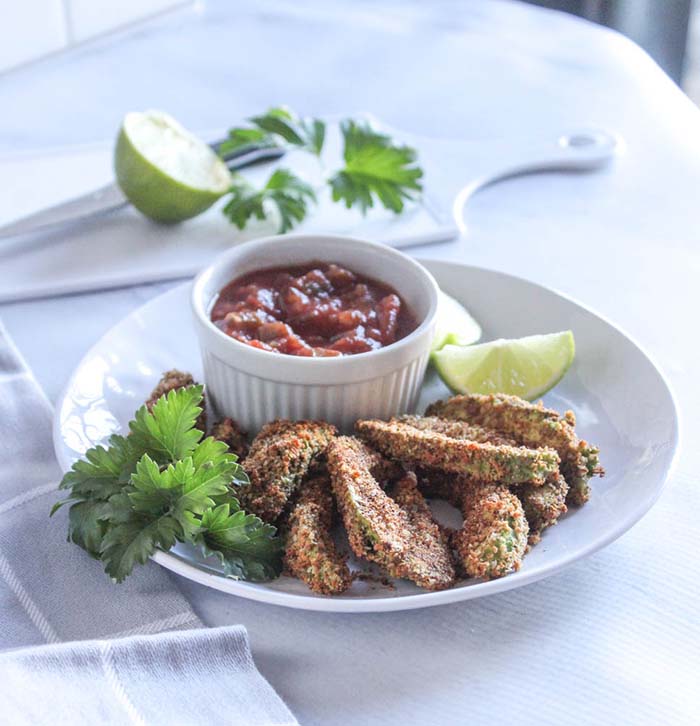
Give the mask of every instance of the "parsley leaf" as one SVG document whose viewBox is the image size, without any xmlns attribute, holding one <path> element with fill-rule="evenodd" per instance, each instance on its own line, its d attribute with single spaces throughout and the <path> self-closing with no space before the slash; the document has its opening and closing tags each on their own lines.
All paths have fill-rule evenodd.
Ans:
<svg viewBox="0 0 700 726">
<path fill-rule="evenodd" d="M 229 486 L 237 487 L 245 485 L 249 483 L 248 475 L 237 461 L 237 456 L 229 451 L 227 444 L 210 436 L 199 443 L 192 453 L 193 464 L 198 467 L 203 465 L 210 461 L 215 461 L 222 465 L 226 464 L 226 470 L 225 474 L 228 480 Z"/>
<path fill-rule="evenodd" d="M 388 209 L 400 214 L 404 207 L 404 200 L 413 199 L 422 188 L 419 180 L 424 173 L 416 164 L 416 151 L 410 147 L 393 144 L 391 138 L 375 131 L 367 124 L 346 120 L 341 123 L 341 129 L 344 139 L 344 154 L 345 166 L 329 179 L 333 201 L 344 201 L 346 207 L 359 206 L 363 214 L 374 205 L 375 197 Z"/>
<path fill-rule="evenodd" d="M 214 555 L 218 557 L 227 576 L 237 579 L 256 581 L 267 580 L 278 575 L 281 569 L 281 558 L 282 550 L 280 538 L 275 537 L 275 527 L 266 524 L 255 515 L 247 514 L 239 509 L 236 501 L 236 505 L 223 504 L 206 512 L 201 519 L 202 530 L 198 539 L 204 556 Z"/>
<path fill-rule="evenodd" d="M 102 446 L 94 447 L 86 452 L 85 459 L 75 463 L 70 471 L 65 474 L 58 488 L 71 490 L 68 498 L 56 503 L 51 510 L 51 516 L 65 504 L 73 502 L 69 511 L 69 521 L 68 540 L 82 547 L 93 556 L 99 557 L 99 544 L 106 530 L 105 521 L 110 510 L 108 500 L 122 491 L 136 465 L 139 454 L 128 438 L 114 434 L 109 440 L 109 449 Z"/>
<path fill-rule="evenodd" d="M 203 436 L 202 432 L 193 427 L 202 411 L 201 407 L 203 387 L 196 385 L 184 388 L 172 390 L 157 401 L 150 412 L 144 404 L 136 413 L 135 418 L 129 425 L 131 432 L 129 444 L 143 452 L 149 452 L 154 459 L 160 463 L 179 460 L 190 454 Z"/>
<path fill-rule="evenodd" d="M 99 559 L 101 543 L 108 526 L 107 522 L 111 509 L 108 502 L 99 500 L 91 501 L 85 500 L 72 505 L 69 511 L 69 534 L 68 539 L 84 549 L 92 556 Z"/>
<path fill-rule="evenodd" d="M 143 406 L 130 424 L 131 435 L 126 437 L 116 435 L 110 438 L 108 447 L 93 447 L 64 477 L 59 488 L 70 490 L 68 498 L 54 506 L 51 515 L 63 504 L 70 502 L 68 539 L 102 561 L 108 574 L 119 583 L 130 574 L 136 564 L 142 564 L 158 549 L 168 550 L 178 541 L 210 547 L 222 560 L 226 573 L 239 578 L 261 580 L 277 576 L 281 570 L 280 545 L 275 528 L 242 511 L 233 493 L 236 487 L 248 483 L 248 477 L 226 444 L 211 437 L 201 440 L 202 432 L 194 428 L 201 410 L 202 386 L 175 389 L 159 399 L 150 412 Z"/>
<path fill-rule="evenodd" d="M 120 490 L 122 484 L 127 481 L 138 457 L 135 453 L 128 438 L 118 435 L 113 435 L 109 440 L 109 449 L 99 445 L 87 451 L 84 460 L 77 461 L 72 468 L 64 477 L 60 485 L 60 489 L 71 489 L 74 497 L 88 496 L 101 499 L 105 499 Z"/>
<path fill-rule="evenodd" d="M 173 517 L 164 516 L 153 519 L 143 515 L 134 515 L 125 522 L 111 527 L 103 538 L 100 553 L 106 572 L 117 582 L 122 582 L 132 571 L 136 564 L 144 564 L 157 548 L 168 551 L 182 535 L 179 525 Z"/>
<path fill-rule="evenodd" d="M 278 142 L 273 135 L 257 128 L 231 128 L 228 133 L 228 138 L 220 143 L 218 150 L 219 155 L 223 157 L 233 152 L 245 150 L 248 147 L 272 148 L 280 146 Z"/>
<path fill-rule="evenodd" d="M 421 179 L 424 171 L 417 165 L 417 154 L 413 148 L 394 143 L 390 137 L 375 130 L 368 123 L 345 119 L 340 125 L 344 143 L 343 152 L 344 166 L 327 178 L 333 202 L 343 202 L 348 209 L 358 207 L 364 214 L 377 203 L 398 214 L 403 211 L 406 201 L 416 199 L 422 190 Z M 264 220 L 272 207 L 276 208 L 280 218 L 279 233 L 286 233 L 307 216 L 310 201 L 315 201 L 314 189 L 287 170 L 278 169 L 262 189 L 257 189 L 238 177 L 230 189 L 230 198 L 222 211 L 241 230 L 252 219 Z M 313 118 L 301 118 L 285 107 L 277 107 L 249 119 L 251 127 L 230 128 L 228 139 L 220 144 L 219 153 L 224 155 L 253 146 L 291 148 L 306 151 L 320 157 L 324 146 L 326 127 L 323 121 Z"/>
<path fill-rule="evenodd" d="M 317 198 L 311 186 L 286 169 L 279 169 L 274 172 L 261 190 L 256 190 L 249 184 L 243 180 L 235 182 L 231 189 L 231 197 L 223 209 L 224 214 L 240 229 L 244 229 L 251 218 L 266 219 L 266 204 L 271 204 L 275 206 L 280 217 L 279 233 L 285 233 L 306 216 L 308 204 Z"/>
<path fill-rule="evenodd" d="M 255 128 L 234 128 L 229 130 L 227 139 L 220 145 L 219 150 L 220 156 L 252 146 L 273 147 L 288 145 L 295 146 L 320 156 L 325 138 L 325 124 L 318 119 L 310 118 L 300 118 L 290 110 L 285 107 L 270 108 L 266 113 L 249 119 Z"/>
</svg>

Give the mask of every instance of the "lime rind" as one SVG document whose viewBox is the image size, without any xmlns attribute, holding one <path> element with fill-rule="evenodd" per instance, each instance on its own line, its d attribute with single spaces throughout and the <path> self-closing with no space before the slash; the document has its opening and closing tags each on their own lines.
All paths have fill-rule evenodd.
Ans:
<svg viewBox="0 0 700 726">
<path fill-rule="evenodd" d="M 502 393 L 519 396 L 527 400 L 533 400 L 543 395 L 559 383 L 570 367 L 575 357 L 575 341 L 571 330 L 558 333 L 533 336 L 512 340 L 497 340 L 478 345 L 464 346 L 447 345 L 433 354 L 433 362 L 438 373 L 447 386 L 456 393 L 474 393 L 483 394 Z"/>
<path fill-rule="evenodd" d="M 157 110 L 141 113 L 133 112 L 126 115 L 117 138 L 114 155 L 114 166 L 116 179 L 124 194 L 137 209 L 153 220 L 165 223 L 180 222 L 200 214 L 210 207 L 228 191 L 232 182 L 231 173 L 209 146 L 182 127 L 175 119 Z"/>
</svg>

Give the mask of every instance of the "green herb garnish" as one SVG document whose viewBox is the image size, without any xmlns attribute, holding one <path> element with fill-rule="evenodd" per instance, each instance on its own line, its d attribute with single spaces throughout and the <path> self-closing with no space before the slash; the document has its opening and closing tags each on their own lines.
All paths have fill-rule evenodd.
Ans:
<svg viewBox="0 0 700 726">
<path fill-rule="evenodd" d="M 341 129 L 344 139 L 344 153 L 345 167 L 333 175 L 329 180 L 334 201 L 343 201 L 348 209 L 358 205 L 363 213 L 373 206 L 375 197 L 387 208 L 398 214 L 404 209 L 404 199 L 412 200 L 422 188 L 419 180 L 424 172 L 415 165 L 416 151 L 408 146 L 395 145 L 389 136 L 374 131 L 366 124 L 359 124 L 351 120 L 341 122 Z"/>
<path fill-rule="evenodd" d="M 343 138 L 343 167 L 330 174 L 323 183 L 330 186 L 333 201 L 343 203 L 348 208 L 357 207 L 364 214 L 378 202 L 386 208 L 398 214 L 402 212 L 406 201 L 416 199 L 422 190 L 421 179 L 424 171 L 416 164 L 417 154 L 413 148 L 395 143 L 389 136 L 376 131 L 368 124 L 346 119 L 340 125 Z M 317 199 L 312 188 L 288 170 L 280 169 L 273 173 L 261 190 L 257 189 L 242 179 L 232 186 L 230 199 L 224 208 L 224 214 L 240 229 L 244 229 L 250 219 L 264 220 L 267 214 L 265 202 L 268 201 L 276 206 L 280 216 L 279 232 L 287 232 L 306 217 L 310 204 Z M 264 114 L 248 119 L 252 127 L 232 128 L 218 151 L 222 155 L 250 146 L 290 147 L 305 151 L 320 157 L 325 139 L 325 124 L 317 119 L 302 119 L 286 108 L 273 108 Z"/>
<path fill-rule="evenodd" d="M 56 504 L 51 514 L 65 504 L 70 504 L 68 539 L 104 563 L 106 572 L 119 583 L 130 574 L 136 564 L 143 564 L 158 549 L 169 550 L 177 541 L 197 545 L 206 556 L 217 555 L 227 575 L 234 578 L 258 581 L 277 577 L 281 570 L 281 544 L 274 527 L 243 511 L 234 493 L 235 487 L 249 483 L 246 474 L 226 444 L 205 435 L 194 426 L 202 408 L 202 386 L 192 386 L 171 391 L 156 402 L 151 411 L 142 405 L 129 425 L 130 436 L 113 435 L 106 446 L 93 447 L 63 478 L 59 488 L 70 492 L 68 498 Z"/>
<path fill-rule="evenodd" d="M 275 205 L 280 218 L 279 232 L 283 233 L 289 230 L 306 216 L 309 203 L 315 201 L 316 197 L 313 189 L 290 171 L 283 169 L 279 169 L 274 172 L 261 190 L 257 190 L 241 178 L 231 188 L 231 197 L 224 207 L 223 212 L 239 229 L 244 229 L 252 217 L 262 220 L 266 217 L 266 203 Z"/>
<path fill-rule="evenodd" d="M 270 108 L 266 113 L 248 119 L 254 128 L 233 128 L 229 130 L 228 137 L 219 148 L 219 153 L 223 155 L 251 146 L 274 147 L 289 145 L 308 151 L 319 156 L 322 150 L 325 137 L 325 123 L 315 118 L 301 119 L 286 107 Z"/>
</svg>

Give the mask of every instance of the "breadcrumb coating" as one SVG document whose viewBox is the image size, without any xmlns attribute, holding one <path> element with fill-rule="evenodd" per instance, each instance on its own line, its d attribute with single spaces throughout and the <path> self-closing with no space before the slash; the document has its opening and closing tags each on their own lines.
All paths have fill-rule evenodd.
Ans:
<svg viewBox="0 0 700 726">
<path fill-rule="evenodd" d="M 161 378 L 152 391 L 145 403 L 146 407 L 150 412 L 159 398 L 173 390 L 195 385 L 196 382 L 190 373 L 180 371 L 175 369 L 164 372 Z M 206 414 L 204 401 L 202 401 L 202 411 L 197 420 L 196 424 L 196 428 L 206 433 Z"/>
<path fill-rule="evenodd" d="M 315 458 L 323 454 L 336 432 L 335 426 L 321 421 L 300 421 L 276 420 L 264 426 L 254 440 L 243 466 L 249 477 L 250 484 L 238 490 L 241 503 L 246 510 L 257 515 L 266 522 L 274 522 L 282 512 L 294 491 L 305 477 Z"/>
<path fill-rule="evenodd" d="M 437 582 L 442 589 L 444 582 L 454 583 L 455 574 L 448 543 L 443 530 L 435 521 L 429 506 L 418 488 L 416 475 L 412 472 L 406 472 L 404 476 L 397 481 L 389 491 L 390 496 L 408 516 L 413 541 L 412 548 L 414 555 L 407 570 L 404 566 L 388 571 L 391 576 L 411 579 L 419 584 L 423 582 L 428 584 L 422 586 L 434 589 L 428 585 Z"/>
<path fill-rule="evenodd" d="M 460 575 L 488 579 L 500 577 L 519 569 L 528 544 L 529 527 L 521 503 L 510 488 L 500 485 L 433 470 L 419 470 L 419 483 L 421 491 L 429 497 L 445 500 L 461 511 L 463 518 L 462 528 L 450 532 L 450 540 Z M 524 485 L 534 490 L 541 488 Z"/>
<path fill-rule="evenodd" d="M 213 424 L 211 432 L 211 436 L 216 439 L 222 441 L 228 445 L 230 451 L 236 455 L 241 462 L 248 454 L 249 448 L 247 434 L 239 425 L 236 421 L 231 418 L 227 417 Z"/>
<path fill-rule="evenodd" d="M 337 550 L 331 534 L 334 505 L 328 475 L 324 473 L 304 481 L 301 486 L 298 498 L 291 511 L 286 528 L 284 563 L 289 573 L 306 583 L 313 592 L 325 595 L 332 595 L 344 593 L 352 583 L 352 577 L 345 558 Z"/>
<path fill-rule="evenodd" d="M 445 589 L 453 584 L 455 576 L 448 549 L 438 528 L 429 526 L 425 509 L 416 486 L 415 478 L 404 477 L 394 487 L 395 500 L 385 493 L 371 473 L 374 457 L 370 449 L 357 439 L 344 436 L 335 439 L 327 449 L 327 460 L 334 494 L 354 553 L 384 567 L 391 576 L 406 578 L 429 590 Z"/>
<path fill-rule="evenodd" d="M 557 520 L 567 512 L 566 498 L 569 490 L 569 486 L 562 474 L 556 473 L 549 478 L 542 487 L 534 487 L 528 484 L 513 488 L 521 502 L 527 519 L 530 531 L 529 544 L 533 545 L 540 541 L 542 531 L 548 527 L 556 524 Z"/>
<path fill-rule="evenodd" d="M 599 461 L 599 452 L 597 448 L 578 438 L 574 431 L 575 419 L 573 412 L 567 411 L 562 417 L 555 411 L 544 408 L 543 403 L 533 404 L 517 397 L 502 394 L 488 395 L 456 395 L 447 400 L 434 403 L 426 410 L 426 415 L 463 421 L 489 428 L 514 439 L 523 446 L 548 447 L 557 451 L 561 459 L 561 472 L 569 484 L 567 503 L 579 506 L 585 503 L 590 495 L 589 479 L 594 475 L 602 476 L 604 471 Z"/>
<path fill-rule="evenodd" d="M 430 416 L 403 415 L 393 420 L 404 423 L 420 430 L 440 433 L 450 438 L 463 439 L 473 441 L 477 443 L 488 443 L 500 446 L 509 446 L 516 447 L 520 445 L 514 440 L 489 429 L 462 421 L 453 420 Z"/>
<path fill-rule="evenodd" d="M 464 488 L 461 510 L 464 517 L 464 525 L 453 538 L 453 544 L 467 575 L 472 577 L 490 579 L 499 578 L 519 569 L 528 545 L 528 523 L 518 497 L 505 486 L 481 482 Z"/>
<path fill-rule="evenodd" d="M 485 481 L 501 482 L 505 484 L 530 482 L 534 484 L 543 484 L 548 474 L 558 469 L 559 458 L 556 452 L 550 449 L 533 449 L 476 442 L 460 438 L 453 438 L 441 432 L 421 429 L 396 419 L 387 422 L 376 420 L 361 420 L 356 423 L 356 429 L 362 438 L 388 456 L 416 465 L 438 469 L 472 477 Z"/>
</svg>

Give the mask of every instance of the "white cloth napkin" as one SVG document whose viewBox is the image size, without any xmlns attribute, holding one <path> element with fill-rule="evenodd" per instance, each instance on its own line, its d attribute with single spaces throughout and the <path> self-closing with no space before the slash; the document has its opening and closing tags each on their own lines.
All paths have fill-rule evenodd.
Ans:
<svg viewBox="0 0 700 726">
<path fill-rule="evenodd" d="M 134 636 L 118 640 L 99 640 L 29 648 L 0 655 L 0 701 L 2 705 L 1 722 L 16 726 L 44 724 L 131 724 L 141 726 L 148 724 L 186 725 L 201 724 L 291 725 L 298 723 L 256 668 L 251 657 L 246 630 L 241 625 L 211 630 L 204 629 L 153 636 Z"/>
<path fill-rule="evenodd" d="M 297 721 L 254 666 L 246 632 L 242 626 L 156 635 L 162 631 L 202 628 L 202 624 L 164 571 L 152 564 L 140 568 L 121 585 L 113 585 L 100 566 L 77 547 L 66 542 L 67 523 L 65 507 L 49 520 L 49 510 L 58 497 L 57 485 L 61 475 L 54 458 L 51 442 L 51 408 L 0 324 L 0 649 L 15 649 L 0 655 L 0 721 L 7 724 L 70 723 L 178 724 L 183 723 L 291 724 Z"/>
</svg>

